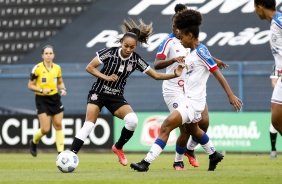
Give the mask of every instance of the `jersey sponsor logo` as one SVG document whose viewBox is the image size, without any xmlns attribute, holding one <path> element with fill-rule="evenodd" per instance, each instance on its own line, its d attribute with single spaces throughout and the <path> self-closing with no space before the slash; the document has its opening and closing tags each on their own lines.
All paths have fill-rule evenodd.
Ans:
<svg viewBox="0 0 282 184">
<path fill-rule="evenodd" d="M 104 93 L 116 95 L 116 93 L 119 93 L 120 91 L 121 90 L 111 88 L 105 85 L 104 84 L 102 88 L 105 89 Z"/>
<path fill-rule="evenodd" d="M 118 68 L 118 72 L 123 72 L 124 68 L 124 65 L 120 65 L 119 70 Z"/>
<path fill-rule="evenodd" d="M 142 59 L 138 59 L 138 63 L 141 67 L 144 71 L 147 67 L 147 65 L 145 63 Z"/>
<path fill-rule="evenodd" d="M 201 56 L 204 57 L 205 60 L 208 60 L 210 58 L 210 54 L 208 52 L 205 48 L 199 48 L 199 50 L 198 50 Z"/>
<path fill-rule="evenodd" d="M 127 71 L 130 72 L 131 72 L 133 67 L 131 66 L 133 66 L 130 62 L 127 67 Z"/>
<path fill-rule="evenodd" d="M 194 67 L 194 62 L 191 62 L 188 67 L 187 63 L 186 65 L 187 71 L 185 74 L 189 76 L 192 74 Z"/>
<path fill-rule="evenodd" d="M 188 72 L 187 70 L 186 75 L 190 76 L 193 71 L 191 70 L 189 71 Z"/>
<path fill-rule="evenodd" d="M 103 54 L 105 55 L 100 56 L 100 60 L 102 61 L 112 56 L 113 55 L 109 52 L 107 53 Z"/>
<path fill-rule="evenodd" d="M 183 87 L 184 85 L 184 80 L 180 79 L 182 80 L 178 80 L 178 86 Z"/>
</svg>

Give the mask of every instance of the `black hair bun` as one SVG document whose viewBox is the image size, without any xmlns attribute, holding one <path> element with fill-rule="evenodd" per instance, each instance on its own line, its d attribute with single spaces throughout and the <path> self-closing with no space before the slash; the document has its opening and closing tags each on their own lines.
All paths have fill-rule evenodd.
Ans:
<svg viewBox="0 0 282 184">
<path fill-rule="evenodd" d="M 187 9 L 187 7 L 183 4 L 176 4 L 175 8 L 174 9 L 175 13 L 177 13 L 185 9 Z"/>
</svg>

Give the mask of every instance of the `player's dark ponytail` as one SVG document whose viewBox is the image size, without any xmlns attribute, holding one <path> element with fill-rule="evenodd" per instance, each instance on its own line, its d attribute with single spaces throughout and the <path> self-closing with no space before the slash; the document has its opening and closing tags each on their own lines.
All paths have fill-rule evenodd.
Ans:
<svg viewBox="0 0 282 184">
<path fill-rule="evenodd" d="M 124 33 L 123 37 L 119 40 L 121 42 L 125 37 L 129 36 L 136 39 L 138 42 L 143 43 L 147 43 L 147 42 L 149 38 L 152 33 L 153 28 L 152 26 L 152 22 L 149 24 L 148 25 L 143 22 L 142 19 L 139 19 L 139 23 L 141 24 L 137 25 L 132 19 L 129 18 L 129 20 L 124 20 L 123 24 L 121 27 L 123 33 Z"/>
</svg>

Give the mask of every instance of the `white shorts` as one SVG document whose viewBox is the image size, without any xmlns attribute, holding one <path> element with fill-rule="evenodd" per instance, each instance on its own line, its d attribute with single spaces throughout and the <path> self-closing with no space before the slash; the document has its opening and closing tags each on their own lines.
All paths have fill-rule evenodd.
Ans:
<svg viewBox="0 0 282 184">
<path fill-rule="evenodd" d="M 186 98 L 183 94 L 179 94 L 181 95 L 169 96 L 164 96 L 164 100 L 170 112 L 171 112 L 177 108 Z"/>
<path fill-rule="evenodd" d="M 281 77 L 279 77 L 275 86 L 272 94 L 271 103 L 274 103 L 282 105 L 282 86 Z"/>
<path fill-rule="evenodd" d="M 201 114 L 205 107 L 206 102 L 204 100 L 203 102 L 199 101 L 194 101 L 190 99 L 186 98 L 180 105 L 176 110 L 178 110 L 182 117 L 182 124 L 187 123 L 194 123 L 198 122 L 202 119 Z"/>
</svg>

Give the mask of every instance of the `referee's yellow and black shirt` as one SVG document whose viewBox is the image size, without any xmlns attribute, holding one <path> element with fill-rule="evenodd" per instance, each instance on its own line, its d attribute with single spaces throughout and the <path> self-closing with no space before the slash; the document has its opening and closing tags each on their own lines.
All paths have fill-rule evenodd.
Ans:
<svg viewBox="0 0 282 184">
<path fill-rule="evenodd" d="M 37 64 L 32 70 L 30 78 L 31 80 L 36 79 L 36 86 L 42 89 L 45 88 L 47 88 L 51 90 L 51 92 L 47 95 L 53 95 L 57 93 L 58 93 L 57 83 L 57 79 L 61 77 L 62 77 L 61 67 L 58 65 L 54 63 L 52 63 L 52 68 L 49 72 L 46 68 L 43 62 Z M 45 95 L 39 92 L 35 92 L 35 94 L 40 95 Z"/>
</svg>

